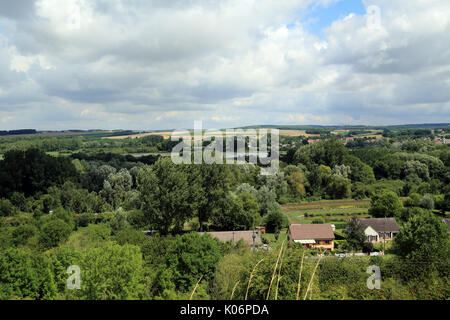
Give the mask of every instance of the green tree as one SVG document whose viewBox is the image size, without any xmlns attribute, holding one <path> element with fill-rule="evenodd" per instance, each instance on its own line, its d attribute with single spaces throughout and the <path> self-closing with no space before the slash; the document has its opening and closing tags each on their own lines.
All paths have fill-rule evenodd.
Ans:
<svg viewBox="0 0 450 320">
<path fill-rule="evenodd" d="M 294 156 L 294 164 L 299 164 L 300 163 L 305 165 L 310 171 L 314 164 L 319 165 L 325 165 L 329 167 L 334 167 L 335 165 L 339 165 L 343 163 L 343 158 L 347 155 L 347 151 L 344 146 L 339 140 L 335 139 L 330 139 L 328 140 L 324 140 L 314 144 L 301 147 L 297 150 Z"/>
<path fill-rule="evenodd" d="M 404 167 L 404 162 L 394 155 L 388 154 L 379 158 L 375 161 L 373 165 L 375 177 L 378 179 L 384 178 L 391 179 L 400 179 L 402 171 Z"/>
<path fill-rule="evenodd" d="M 31 224 L 23 224 L 14 228 L 12 232 L 12 238 L 13 242 L 16 246 L 25 245 L 29 239 L 33 237 L 38 234 L 39 230 L 38 229 L 35 225 Z"/>
<path fill-rule="evenodd" d="M 110 222 L 111 227 L 112 231 L 115 235 L 126 228 L 129 224 L 127 220 L 127 214 L 123 209 L 119 207 L 115 212 Z"/>
<path fill-rule="evenodd" d="M 442 221 L 442 218 L 434 216 L 430 211 L 426 211 L 419 214 L 413 215 L 407 222 L 401 225 L 399 233 L 394 239 L 394 250 L 399 257 L 403 259 L 405 266 L 402 273 L 405 278 L 410 278 L 425 277 L 435 271 L 440 272 L 442 276 L 448 276 L 448 271 L 450 252 L 450 246 L 447 227 Z"/>
<path fill-rule="evenodd" d="M 402 221 L 406 221 L 410 220 L 413 216 L 418 215 L 428 214 L 429 210 L 418 207 L 407 207 L 403 210 L 402 215 Z"/>
<path fill-rule="evenodd" d="M 278 200 L 283 196 L 287 194 L 288 190 L 288 183 L 285 176 L 284 172 L 280 172 L 280 173 L 273 175 L 259 175 L 257 178 L 257 185 L 264 186 L 268 187 L 271 190 L 276 194 L 276 200 Z"/>
<path fill-rule="evenodd" d="M 408 181 L 410 181 L 417 184 L 421 183 L 423 181 L 428 181 L 430 180 L 429 171 L 427 165 L 419 161 L 413 160 L 409 160 L 411 161 L 406 161 L 404 166 L 403 171 L 404 178 Z"/>
<path fill-rule="evenodd" d="M 341 165 L 335 165 L 332 171 L 333 175 L 338 175 L 342 176 L 346 178 L 349 178 L 351 173 L 351 167 L 343 164 Z"/>
<path fill-rule="evenodd" d="M 191 206 L 190 201 L 190 187 L 187 174 L 182 168 L 182 165 L 176 165 L 169 159 L 160 159 L 150 168 L 143 168 L 139 173 L 137 179 L 143 205 L 143 210 L 147 217 L 150 224 L 161 231 L 162 235 L 171 232 L 178 232 L 182 230 L 185 222 L 193 216 L 195 212 Z"/>
<path fill-rule="evenodd" d="M 347 225 L 346 230 L 346 236 L 347 234 L 346 240 L 347 240 L 346 244 L 349 249 L 355 250 L 359 250 L 363 248 L 364 244 L 366 241 L 366 237 L 364 233 L 364 229 L 360 222 L 357 218 L 352 218 Z"/>
<path fill-rule="evenodd" d="M 9 216 L 15 215 L 17 211 L 15 207 L 11 202 L 9 199 L 0 199 L 0 216 L 6 217 Z"/>
<path fill-rule="evenodd" d="M 38 257 L 35 258 L 21 249 L 10 248 L 0 253 L 0 300 L 18 298 L 22 299 L 26 298 L 37 299 L 52 299 L 56 294 L 56 286 L 52 274 L 50 270 L 50 266 L 45 259 Z"/>
<path fill-rule="evenodd" d="M 301 198 L 305 196 L 306 194 L 306 190 L 305 186 L 306 180 L 304 173 L 299 171 L 295 171 L 297 172 L 292 172 L 287 178 L 289 185 L 291 189 L 291 193 L 297 198 Z"/>
<path fill-rule="evenodd" d="M 375 194 L 372 198 L 371 205 L 369 209 L 369 213 L 375 217 L 400 217 L 403 209 L 403 203 L 399 198 L 396 193 L 388 190 L 381 190 Z"/>
<path fill-rule="evenodd" d="M 113 208 L 117 208 L 123 204 L 128 197 L 129 199 L 133 184 L 132 176 L 127 169 L 123 168 L 116 173 L 110 173 L 106 179 L 103 184 L 103 188 L 100 193 Z"/>
<path fill-rule="evenodd" d="M 49 249 L 57 246 L 63 241 L 67 240 L 72 230 L 71 226 L 62 220 L 57 218 L 53 218 L 43 224 L 41 228 L 40 234 L 39 241 L 44 249 Z"/>
<path fill-rule="evenodd" d="M 276 195 L 275 191 L 266 186 L 263 186 L 258 190 L 257 197 L 259 204 L 260 212 L 261 216 L 263 216 L 267 214 L 270 210 L 273 210 L 280 206 L 279 205 L 276 200 Z"/>
<path fill-rule="evenodd" d="M 70 246 L 63 246 L 61 247 L 55 248 L 50 251 L 51 268 L 54 278 L 57 289 L 61 297 L 70 298 L 70 294 L 71 290 L 67 289 L 67 280 L 69 276 L 66 269 L 70 266 L 75 265 L 81 266 L 83 256 L 81 252 Z"/>
<path fill-rule="evenodd" d="M 258 200 L 257 200 L 256 196 L 250 193 L 243 193 L 238 195 L 238 201 L 241 202 L 242 206 L 243 213 L 249 217 L 248 219 L 248 223 L 246 224 L 247 228 L 254 226 L 254 224 L 258 222 L 259 218 L 259 212 L 260 212 Z"/>
<path fill-rule="evenodd" d="M 349 179 L 342 175 L 338 174 L 334 174 L 330 177 L 330 181 L 326 189 L 326 193 L 330 198 L 335 199 L 342 199 L 351 197 L 351 182 Z"/>
<path fill-rule="evenodd" d="M 443 210 L 450 211 L 450 192 L 447 192 L 444 197 L 442 204 L 442 206 L 441 204 Z"/>
<path fill-rule="evenodd" d="M 223 230 L 247 230 L 254 226 L 259 219 L 259 206 L 255 196 L 249 193 L 242 193 L 236 196 L 230 194 L 224 199 L 220 210 L 215 213 L 211 218 L 211 220 L 216 228 Z"/>
<path fill-rule="evenodd" d="M 27 203 L 27 201 L 23 193 L 18 192 L 14 192 L 11 196 L 10 200 L 12 204 L 16 207 L 21 211 L 25 212 L 29 209 Z"/>
<path fill-rule="evenodd" d="M 330 167 L 323 165 L 313 165 L 311 170 L 307 176 L 308 182 L 310 187 L 310 191 L 315 195 L 321 196 L 324 190 L 327 186 L 330 180 L 332 174 L 332 170 Z"/>
<path fill-rule="evenodd" d="M 419 194 L 417 193 L 411 193 L 407 199 L 405 201 L 405 207 L 418 207 L 420 206 L 420 202 L 422 198 L 423 197 Z"/>
<path fill-rule="evenodd" d="M 143 274 L 144 275 L 142 255 L 138 246 L 128 245 L 121 246 L 113 243 L 109 243 L 97 248 L 93 248 L 84 253 L 80 267 L 81 275 L 81 290 L 73 290 L 73 298 L 93 300 L 113 300 L 142 299 L 145 295 L 144 290 L 145 290 Z"/>
<path fill-rule="evenodd" d="M 203 225 L 214 215 L 220 210 L 224 198 L 226 198 L 231 187 L 230 174 L 228 166 L 215 164 L 203 164 L 199 166 L 191 166 L 197 168 L 199 172 L 192 172 L 198 180 L 190 185 L 192 191 L 196 192 L 197 199 L 193 199 L 198 203 L 197 214 L 200 226 L 200 230 L 203 230 Z"/>
<path fill-rule="evenodd" d="M 375 182 L 375 178 L 373 170 L 370 166 L 364 163 L 357 157 L 351 155 L 347 155 L 343 160 L 346 165 L 350 167 L 350 173 L 348 177 L 355 182 L 362 182 L 366 184 L 371 184 Z"/>
<path fill-rule="evenodd" d="M 420 206 L 425 209 L 429 210 L 433 210 L 435 206 L 435 202 L 433 197 L 431 195 L 427 194 L 420 200 Z"/>
<path fill-rule="evenodd" d="M 70 180 L 74 181 L 78 178 L 78 174 L 70 159 L 63 157 L 53 157 L 48 155 L 36 148 L 32 148 L 25 151 L 13 150 L 6 152 L 4 156 L 4 160 L 0 161 L 0 196 L 9 196 L 14 192 L 19 192 L 23 193 L 27 196 L 34 195 L 38 192 L 44 192 L 51 186 L 55 186 L 62 185 L 65 181 Z"/>
<path fill-rule="evenodd" d="M 167 273 L 171 279 L 170 281 L 174 284 L 177 290 L 184 292 L 193 287 L 201 277 L 207 281 L 212 280 L 216 266 L 222 255 L 222 247 L 219 241 L 206 234 L 201 236 L 197 233 L 189 233 L 181 236 L 177 236 L 174 242 L 172 242 L 167 251 L 167 257 L 166 266 L 160 270 L 160 273 Z"/>
<path fill-rule="evenodd" d="M 86 168 L 84 173 L 81 175 L 80 179 L 84 188 L 88 189 L 89 191 L 100 192 L 104 186 L 104 182 L 110 174 L 114 174 L 117 170 L 113 167 L 109 165 L 99 165 L 95 163 L 89 163 Z"/>
<path fill-rule="evenodd" d="M 287 220 L 286 216 L 283 215 L 280 210 L 273 210 L 275 211 L 270 211 L 265 218 L 265 221 L 266 231 L 270 233 L 278 233 L 281 229 L 286 227 L 289 223 Z"/>
</svg>

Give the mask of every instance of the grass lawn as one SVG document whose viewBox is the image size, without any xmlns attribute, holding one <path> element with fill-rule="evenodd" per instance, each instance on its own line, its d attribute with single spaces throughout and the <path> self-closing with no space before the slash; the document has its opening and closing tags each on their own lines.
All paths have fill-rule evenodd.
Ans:
<svg viewBox="0 0 450 320">
<path fill-rule="evenodd" d="M 315 204 L 311 204 L 297 205 L 282 206 L 283 211 L 304 211 L 308 210 L 312 211 L 327 210 L 342 210 L 363 209 L 367 209 L 370 207 L 370 203 L 366 202 L 363 202 L 359 203 L 352 203 L 354 204 L 346 203 L 339 204 L 333 203 L 328 204 L 324 203 L 319 205 Z"/>
<path fill-rule="evenodd" d="M 345 216 L 357 214 L 367 214 L 369 209 L 365 208 L 353 208 L 351 209 L 346 209 L 324 210 L 307 210 L 293 211 L 295 212 L 289 211 L 284 212 L 289 215 L 294 214 L 303 215 L 307 217 L 310 216 L 341 216 Z"/>
<path fill-rule="evenodd" d="M 265 239 L 267 242 L 268 246 L 272 247 L 274 249 L 278 249 L 284 241 L 287 241 L 287 228 L 281 230 L 277 240 L 274 233 L 266 233 L 262 235 L 263 239 Z"/>
<path fill-rule="evenodd" d="M 333 223 L 346 222 L 354 217 L 361 218 L 371 217 L 368 214 L 368 209 L 370 205 L 370 202 L 366 200 L 360 200 L 344 199 L 342 200 L 325 200 L 303 203 L 284 205 L 282 207 L 282 211 L 289 219 L 291 223 L 302 223 L 309 224 L 316 218 L 320 217 L 324 219 L 325 223 Z"/>
<path fill-rule="evenodd" d="M 353 217 L 361 218 L 365 218 L 370 217 L 367 212 L 367 210 L 361 210 L 356 211 L 346 212 L 315 212 L 312 214 L 309 212 L 285 212 L 286 216 L 288 217 L 291 222 L 300 223 L 311 223 L 316 218 L 323 218 L 326 223 L 332 223 L 345 222 L 349 221 Z"/>
<path fill-rule="evenodd" d="M 55 152 L 46 152 L 46 154 L 52 156 L 56 157 L 59 156 L 60 153 L 57 151 L 53 151 Z"/>
</svg>

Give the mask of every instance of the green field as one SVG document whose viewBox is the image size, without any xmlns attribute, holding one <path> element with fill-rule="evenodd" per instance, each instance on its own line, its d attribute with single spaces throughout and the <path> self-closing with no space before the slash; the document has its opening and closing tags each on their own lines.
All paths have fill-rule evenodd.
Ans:
<svg viewBox="0 0 450 320">
<path fill-rule="evenodd" d="M 287 205 L 282 206 L 282 211 L 288 218 L 291 223 L 303 223 L 307 224 L 312 222 L 315 218 L 322 218 L 325 223 L 341 223 L 349 221 L 352 217 L 363 218 L 369 217 L 368 210 L 370 203 L 364 200 L 362 201 L 351 200 L 345 199 L 347 200 L 329 200 Z"/>
</svg>

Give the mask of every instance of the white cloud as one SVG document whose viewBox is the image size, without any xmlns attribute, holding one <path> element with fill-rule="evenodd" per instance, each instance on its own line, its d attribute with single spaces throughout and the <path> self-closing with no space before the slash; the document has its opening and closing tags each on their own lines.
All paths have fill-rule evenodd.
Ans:
<svg viewBox="0 0 450 320">
<path fill-rule="evenodd" d="M 378 0 L 364 1 L 365 6 L 376 5 L 381 9 L 381 28 L 371 28 L 367 24 L 367 17 L 353 14 L 336 21 L 326 31 L 324 40 L 306 32 L 297 15 L 309 5 L 328 5 L 333 1 L 247 0 L 183 0 L 169 1 L 119 0 L 71 1 L 40 0 L 0 4 L 0 118 L 12 117 L 3 126 L 10 128 L 29 126 L 40 129 L 97 128 L 157 129 L 193 126 L 193 120 L 204 120 L 205 124 L 231 126 L 262 123 L 373 124 L 450 121 L 450 2 L 443 0 L 422 1 Z M 286 26 L 296 20 L 294 26 Z"/>
</svg>

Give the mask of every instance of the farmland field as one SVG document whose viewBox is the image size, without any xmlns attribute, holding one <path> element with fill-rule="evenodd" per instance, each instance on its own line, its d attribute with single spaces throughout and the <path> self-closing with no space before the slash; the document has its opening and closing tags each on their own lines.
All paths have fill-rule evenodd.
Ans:
<svg viewBox="0 0 450 320">
<path fill-rule="evenodd" d="M 333 224 L 346 222 L 352 218 L 352 217 L 363 218 L 369 217 L 368 212 L 368 208 L 370 204 L 370 200 L 334 200 L 328 201 L 320 201 L 305 203 L 290 204 L 282 205 L 282 211 L 288 218 L 291 223 L 312 223 L 313 220 L 317 218 L 322 218 L 324 223 L 331 223 Z"/>
</svg>

